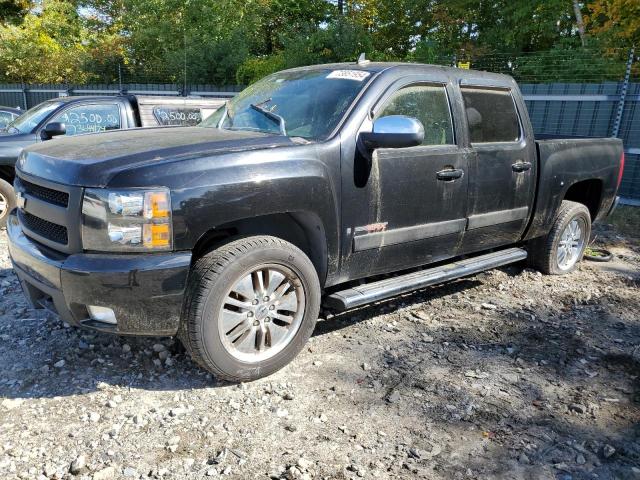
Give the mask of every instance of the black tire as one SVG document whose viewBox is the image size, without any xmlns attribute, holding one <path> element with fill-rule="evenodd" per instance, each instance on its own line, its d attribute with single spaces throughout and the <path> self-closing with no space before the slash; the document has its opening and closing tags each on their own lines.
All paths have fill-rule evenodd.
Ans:
<svg viewBox="0 0 640 480">
<path fill-rule="evenodd" d="M 14 192 L 13 187 L 9 183 L 2 179 L 0 179 L 0 205 L 6 205 L 4 209 L 0 208 L 0 229 L 5 228 L 9 214 L 16 206 L 16 201 Z"/>
<path fill-rule="evenodd" d="M 613 254 L 607 250 L 603 249 L 591 249 L 597 252 L 601 255 L 588 255 L 589 252 L 585 253 L 584 258 L 586 260 L 603 263 L 610 262 L 613 258 Z"/>
<path fill-rule="evenodd" d="M 546 236 L 535 239 L 529 242 L 528 249 L 528 258 L 530 265 L 546 274 L 555 275 L 561 275 L 569 273 L 575 270 L 582 259 L 590 237 L 591 227 L 591 218 L 590 213 L 585 205 L 575 202 L 565 200 L 561 204 L 558 214 L 550 231 Z M 558 265 L 558 249 L 561 239 L 563 233 L 567 227 L 575 218 L 582 222 L 586 231 L 583 232 L 584 240 L 578 254 L 577 259 L 569 268 L 563 269 Z"/>
<path fill-rule="evenodd" d="M 249 381 L 268 376 L 291 362 L 306 344 L 314 329 L 320 308 L 321 294 L 317 273 L 310 259 L 297 247 L 276 237 L 266 236 L 253 236 L 239 239 L 224 245 L 204 255 L 195 262 L 189 276 L 182 319 L 180 338 L 194 361 L 220 379 L 234 382 Z M 304 291 L 304 306 L 299 313 L 302 317 L 296 332 L 283 349 L 268 359 L 253 362 L 241 361 L 228 351 L 220 332 L 219 324 L 222 320 L 222 309 L 226 304 L 230 289 L 250 272 L 265 265 L 284 267 L 296 275 L 295 286 Z"/>
</svg>

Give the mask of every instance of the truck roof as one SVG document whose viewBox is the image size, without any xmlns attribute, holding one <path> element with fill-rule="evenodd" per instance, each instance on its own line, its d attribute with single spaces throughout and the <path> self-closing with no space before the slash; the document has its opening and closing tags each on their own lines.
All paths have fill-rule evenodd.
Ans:
<svg viewBox="0 0 640 480">
<path fill-rule="evenodd" d="M 471 81 L 476 81 L 481 79 L 487 82 L 494 82 L 498 84 L 511 84 L 515 82 L 510 75 L 492 73 L 483 71 L 437 65 L 403 62 L 374 62 L 361 63 L 356 62 L 350 63 L 342 63 L 322 64 L 292 68 L 286 71 L 295 71 L 321 69 L 340 69 L 359 70 L 377 73 L 385 71 L 398 69 L 411 71 L 412 69 L 417 73 L 427 73 L 430 71 L 445 72 L 450 75 L 455 76 L 463 80 L 467 79 Z"/>
</svg>

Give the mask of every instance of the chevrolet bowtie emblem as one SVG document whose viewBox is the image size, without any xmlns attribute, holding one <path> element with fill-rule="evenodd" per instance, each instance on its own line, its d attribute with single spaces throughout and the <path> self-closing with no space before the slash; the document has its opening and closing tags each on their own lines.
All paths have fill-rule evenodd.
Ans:
<svg viewBox="0 0 640 480">
<path fill-rule="evenodd" d="M 17 192 L 16 195 L 16 204 L 19 209 L 24 209 L 26 205 L 26 199 L 21 192 Z"/>
</svg>

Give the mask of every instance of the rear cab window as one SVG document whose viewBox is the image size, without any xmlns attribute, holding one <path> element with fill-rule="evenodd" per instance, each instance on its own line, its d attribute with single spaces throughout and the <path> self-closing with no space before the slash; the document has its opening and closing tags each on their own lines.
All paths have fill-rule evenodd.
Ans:
<svg viewBox="0 0 640 480">
<path fill-rule="evenodd" d="M 511 91 L 507 89 L 469 86 L 462 86 L 461 91 L 464 102 L 471 144 L 487 143 L 519 142 L 522 136 L 519 118 Z"/>
<path fill-rule="evenodd" d="M 164 126 L 194 126 L 200 123 L 203 118 L 201 109 L 196 107 L 182 106 L 161 105 L 153 107 L 153 113 L 159 125 Z"/>
</svg>

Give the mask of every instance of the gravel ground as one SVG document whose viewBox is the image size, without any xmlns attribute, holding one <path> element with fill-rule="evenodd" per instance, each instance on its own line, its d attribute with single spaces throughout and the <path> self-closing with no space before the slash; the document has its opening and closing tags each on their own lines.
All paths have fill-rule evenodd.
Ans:
<svg viewBox="0 0 640 480">
<path fill-rule="evenodd" d="M 0 478 L 138 478 L 191 479 L 222 476 L 241 479 L 379 478 L 478 479 L 640 479 L 640 245 L 602 226 L 598 237 L 617 254 L 613 263 L 584 262 L 579 271 L 565 277 L 545 277 L 519 264 L 320 321 L 309 347 L 288 367 L 269 378 L 249 384 L 223 385 L 196 367 L 172 339 L 120 338 L 68 327 L 52 315 L 28 309 L 8 260 L 5 232 L 0 232 Z"/>
</svg>

